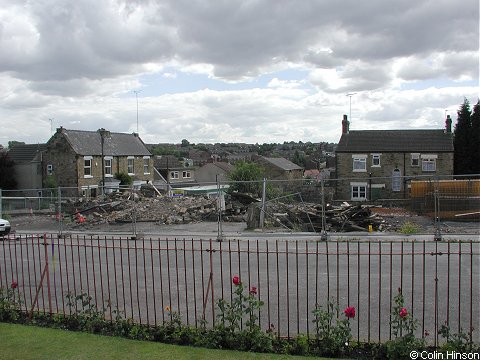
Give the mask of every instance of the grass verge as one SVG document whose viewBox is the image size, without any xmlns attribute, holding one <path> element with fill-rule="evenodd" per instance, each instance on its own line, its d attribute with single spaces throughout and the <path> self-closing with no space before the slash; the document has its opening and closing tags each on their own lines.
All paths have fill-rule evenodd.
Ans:
<svg viewBox="0 0 480 360">
<path fill-rule="evenodd" d="M 1 356 L 2 360 L 33 359 L 74 359 L 78 360 L 85 359 L 130 359 L 138 360 L 151 359 L 170 359 L 181 360 L 185 359 L 228 360 L 282 360 L 307 359 L 318 360 L 326 358 L 268 354 L 249 353 L 224 350 L 215 350 L 185 346 L 180 346 L 149 342 L 145 342 L 85 333 L 6 323 L 0 323 L 0 336 Z"/>
</svg>

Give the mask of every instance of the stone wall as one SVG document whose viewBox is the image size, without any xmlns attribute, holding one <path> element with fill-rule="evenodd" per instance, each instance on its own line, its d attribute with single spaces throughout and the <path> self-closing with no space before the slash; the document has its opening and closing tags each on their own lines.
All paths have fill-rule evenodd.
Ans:
<svg viewBox="0 0 480 360">
<path fill-rule="evenodd" d="M 353 172 L 353 164 L 352 153 L 336 153 L 336 178 L 338 179 L 336 183 L 336 199 L 351 200 L 351 183 L 366 183 L 369 188 L 372 184 L 372 198 L 379 198 L 400 199 L 408 197 L 408 178 L 419 176 L 444 176 L 453 174 L 453 153 L 437 153 L 436 166 L 436 171 L 432 172 L 428 171 L 422 171 L 421 158 L 418 166 L 411 166 L 411 153 L 382 153 L 380 157 L 380 167 L 372 166 L 372 157 L 370 153 L 355 153 L 357 154 L 367 155 L 366 162 L 366 171 L 360 172 Z M 392 191 L 392 176 L 394 169 L 400 169 L 401 185 L 400 191 Z M 370 198 L 369 194 L 366 198 Z"/>
</svg>

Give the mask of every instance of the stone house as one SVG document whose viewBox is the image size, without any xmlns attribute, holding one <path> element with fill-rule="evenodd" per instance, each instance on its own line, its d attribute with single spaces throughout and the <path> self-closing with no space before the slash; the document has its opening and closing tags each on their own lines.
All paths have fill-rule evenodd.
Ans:
<svg viewBox="0 0 480 360">
<path fill-rule="evenodd" d="M 335 187 L 336 199 L 340 200 L 357 201 L 374 200 L 379 198 L 398 199 L 407 198 L 409 191 L 409 181 L 415 177 L 424 176 L 444 176 L 453 174 L 453 161 L 454 153 L 452 127 L 452 119 L 447 116 L 445 129 L 409 130 L 370 130 L 350 131 L 347 117 L 345 114 L 342 123 L 342 134 L 336 150 L 336 176 Z"/>
<path fill-rule="evenodd" d="M 118 187 L 118 183 L 115 179 L 115 175 L 119 173 L 125 173 L 133 178 L 133 186 L 138 186 L 148 182 L 152 182 L 154 177 L 153 158 L 138 134 L 112 133 L 103 129 L 95 131 L 68 130 L 60 127 L 47 143 L 43 158 L 43 172 L 44 186 L 54 184 L 63 188 L 69 188 L 64 190 L 66 194 L 90 196 L 94 197 L 102 193 L 102 186 L 104 182 L 106 190 Z"/>
<path fill-rule="evenodd" d="M 258 164 L 262 166 L 265 170 L 265 174 L 267 179 L 272 180 L 297 180 L 303 178 L 303 168 L 288 160 L 284 158 L 279 158 L 259 156 L 255 161 Z"/>
</svg>

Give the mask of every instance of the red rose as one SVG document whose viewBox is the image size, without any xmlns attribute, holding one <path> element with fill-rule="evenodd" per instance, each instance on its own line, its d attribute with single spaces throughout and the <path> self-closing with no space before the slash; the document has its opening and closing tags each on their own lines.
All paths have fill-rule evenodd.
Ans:
<svg viewBox="0 0 480 360">
<path fill-rule="evenodd" d="M 346 308 L 345 308 L 344 312 L 346 317 L 350 319 L 350 318 L 354 318 L 356 314 L 355 307 L 350 306 Z"/>
<path fill-rule="evenodd" d="M 18 287 L 18 283 L 15 281 L 14 280 L 11 284 L 11 288 L 14 289 L 16 289 Z"/>
<path fill-rule="evenodd" d="M 240 278 L 238 276 L 234 276 L 232 280 L 233 284 L 237 286 L 241 284 Z"/>
<path fill-rule="evenodd" d="M 402 308 L 399 313 L 399 315 L 401 318 L 405 318 L 408 314 L 408 312 L 406 308 Z"/>
<path fill-rule="evenodd" d="M 257 288 L 255 287 L 251 287 L 250 292 L 250 294 L 255 295 L 257 294 Z"/>
</svg>

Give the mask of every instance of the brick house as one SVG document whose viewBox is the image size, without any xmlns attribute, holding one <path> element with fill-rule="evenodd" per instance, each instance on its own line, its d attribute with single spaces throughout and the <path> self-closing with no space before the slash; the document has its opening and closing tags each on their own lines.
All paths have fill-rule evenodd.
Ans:
<svg viewBox="0 0 480 360">
<path fill-rule="evenodd" d="M 126 173 L 132 177 L 134 186 L 153 181 L 154 176 L 152 155 L 137 134 L 111 133 L 103 129 L 92 131 L 68 130 L 60 127 L 47 143 L 43 158 L 44 186 L 46 180 L 52 179 L 56 185 L 68 189 L 64 190 L 70 194 L 79 194 L 93 197 L 101 193 L 103 179 L 107 188 L 114 187 L 116 173 Z"/>
<path fill-rule="evenodd" d="M 347 117 L 345 114 L 342 123 L 342 134 L 336 150 L 336 175 L 335 190 L 337 199 L 356 201 L 374 200 L 380 198 L 399 199 L 408 197 L 408 181 L 412 178 L 418 176 L 441 176 L 453 174 L 453 161 L 454 153 L 452 127 L 452 119 L 447 116 L 445 129 L 423 130 L 372 130 L 350 131 Z"/>
</svg>

